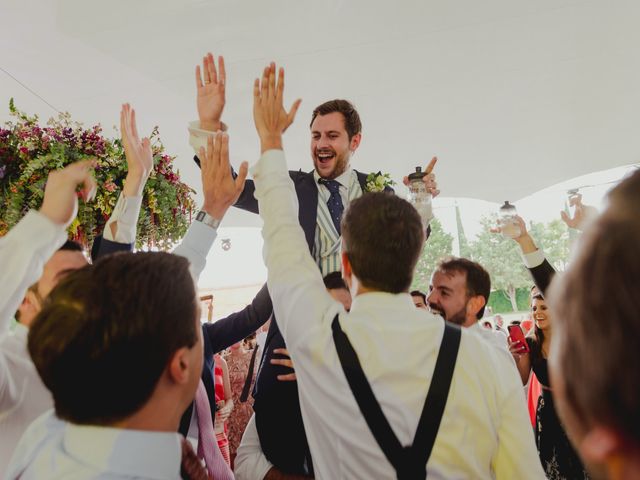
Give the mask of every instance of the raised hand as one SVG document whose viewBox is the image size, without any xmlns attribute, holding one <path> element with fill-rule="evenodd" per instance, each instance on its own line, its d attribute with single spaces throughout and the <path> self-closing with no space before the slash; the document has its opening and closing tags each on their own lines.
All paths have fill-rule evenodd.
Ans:
<svg viewBox="0 0 640 480">
<path fill-rule="evenodd" d="M 214 132 L 221 129 L 221 118 L 225 103 L 225 93 L 226 73 L 224 59 L 221 55 L 218 58 L 218 69 L 216 69 L 215 58 L 210 52 L 203 59 L 202 69 L 198 64 L 195 73 L 196 77 L 197 99 L 197 107 L 200 123 L 200 128 L 206 130 Z"/>
<path fill-rule="evenodd" d="M 76 190 L 80 187 L 80 195 L 85 202 L 92 200 L 95 194 L 96 184 L 91 172 L 95 164 L 95 160 L 84 160 L 69 165 L 63 169 L 50 172 L 45 188 L 43 201 L 40 212 L 55 223 L 67 227 L 77 215 L 78 202 Z"/>
<path fill-rule="evenodd" d="M 582 204 L 582 194 L 576 194 L 569 199 L 569 206 L 575 206 L 574 216 L 570 217 L 565 211 L 561 211 L 561 218 L 568 227 L 575 229 L 582 230 L 587 221 L 597 215 L 597 208 Z"/>
<path fill-rule="evenodd" d="M 124 148 L 128 171 L 123 192 L 125 196 L 140 196 L 153 166 L 153 156 L 149 138 L 146 137 L 140 140 L 137 129 L 135 111 L 129 104 L 123 104 L 120 117 L 120 126 L 122 138 L 122 143 Z"/>
<path fill-rule="evenodd" d="M 302 99 L 297 99 L 293 104 L 289 112 L 284 109 L 283 104 L 284 80 L 284 68 L 279 68 L 277 83 L 276 79 L 276 66 L 273 62 L 263 70 L 262 80 L 255 79 L 254 86 L 254 105 L 253 109 L 255 126 L 261 140 L 262 152 L 271 149 L 282 149 L 281 135 L 293 122 Z"/>
<path fill-rule="evenodd" d="M 430 162 L 424 170 L 426 174 L 423 178 L 427 191 L 435 198 L 440 192 L 437 185 L 435 173 L 433 171 L 438 159 L 434 156 Z M 403 177 L 403 182 L 405 186 L 409 186 L 408 176 Z"/>
<path fill-rule="evenodd" d="M 228 208 L 236 202 L 243 190 L 248 171 L 248 162 L 242 162 L 237 176 L 234 180 L 229 162 L 229 136 L 224 133 L 218 133 L 209 137 L 207 141 L 207 149 L 200 148 L 199 156 L 201 163 L 201 174 L 203 187 L 204 201 L 203 210 L 216 219 L 221 220 Z"/>
</svg>

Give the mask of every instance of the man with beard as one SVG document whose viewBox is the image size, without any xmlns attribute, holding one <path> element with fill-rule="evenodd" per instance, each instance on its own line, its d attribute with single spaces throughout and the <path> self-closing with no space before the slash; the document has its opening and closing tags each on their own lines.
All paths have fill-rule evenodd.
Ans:
<svg viewBox="0 0 640 480">
<path fill-rule="evenodd" d="M 335 99 L 324 103 L 314 109 L 310 124 L 311 134 L 310 151 L 314 167 L 310 172 L 290 171 L 289 174 L 294 183 L 299 206 L 298 218 L 311 253 L 323 276 L 341 269 L 340 249 L 341 241 L 340 223 L 343 212 L 352 200 L 365 193 L 368 174 L 351 169 L 350 161 L 360 144 L 362 137 L 362 125 L 358 112 L 348 100 Z M 312 464 L 301 415 L 296 382 L 283 382 L 278 380 L 279 376 L 290 376 L 292 370 L 274 360 L 289 360 L 279 352 L 287 348 L 276 322 L 271 322 L 254 391 L 255 424 L 263 451 L 273 467 L 267 466 L 268 473 L 263 469 L 251 471 L 244 477 L 242 472 L 236 472 L 237 478 L 281 478 L 281 474 L 313 476 Z M 197 152 L 211 134 L 218 130 L 227 130 L 221 119 L 225 103 L 226 72 L 223 58 L 219 56 L 217 69 L 213 55 L 209 54 L 203 58 L 203 65 L 196 68 L 197 105 L 199 120 L 189 125 L 190 143 Z M 247 179 L 243 191 L 234 206 L 258 214 L 258 203 L 254 196 L 255 188 L 253 180 Z M 435 157 L 425 171 L 430 172 L 424 178 L 428 191 L 434 196 L 439 193 L 434 175 L 430 173 L 436 161 Z M 300 103 L 296 100 L 288 115 L 288 122 L 292 122 Z M 386 187 L 384 191 L 393 192 L 392 188 Z M 235 462 L 243 462 L 239 455 Z"/>
<path fill-rule="evenodd" d="M 475 331 L 489 342 L 498 348 L 508 353 L 506 338 L 498 332 L 485 329 L 478 322 L 483 316 L 491 288 L 491 281 L 488 272 L 479 264 L 468 259 L 451 257 L 441 261 L 436 268 L 432 276 L 427 301 L 429 308 L 432 312 L 439 314 L 447 321 Z"/>
</svg>

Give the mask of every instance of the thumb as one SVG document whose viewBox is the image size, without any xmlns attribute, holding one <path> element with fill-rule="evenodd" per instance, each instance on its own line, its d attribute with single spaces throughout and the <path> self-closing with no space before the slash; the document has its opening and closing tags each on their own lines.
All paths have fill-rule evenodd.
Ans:
<svg viewBox="0 0 640 480">
<path fill-rule="evenodd" d="M 236 183 L 236 189 L 240 191 L 242 191 L 244 188 L 245 181 L 247 177 L 248 173 L 248 163 L 247 161 L 243 161 L 240 166 L 238 174 L 235 181 Z"/>
<path fill-rule="evenodd" d="M 431 160 L 427 167 L 426 166 L 425 172 L 426 174 L 430 174 L 433 170 L 438 160 L 436 156 L 434 156 Z"/>
</svg>

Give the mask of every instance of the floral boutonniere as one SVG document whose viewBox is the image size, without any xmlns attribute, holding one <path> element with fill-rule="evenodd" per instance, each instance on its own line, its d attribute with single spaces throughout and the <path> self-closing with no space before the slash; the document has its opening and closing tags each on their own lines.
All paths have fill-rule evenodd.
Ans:
<svg viewBox="0 0 640 480">
<path fill-rule="evenodd" d="M 376 173 L 371 173 L 366 177 L 365 192 L 367 193 L 376 192 L 380 192 L 384 191 L 386 187 L 390 187 L 396 184 L 393 181 L 388 173 L 382 174 L 380 171 Z"/>
</svg>

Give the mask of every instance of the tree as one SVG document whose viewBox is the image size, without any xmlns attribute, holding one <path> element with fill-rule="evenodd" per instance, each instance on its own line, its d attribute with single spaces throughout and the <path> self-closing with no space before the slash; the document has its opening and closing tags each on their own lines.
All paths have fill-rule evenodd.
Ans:
<svg viewBox="0 0 640 480">
<path fill-rule="evenodd" d="M 517 288 L 529 286 L 532 282 L 530 275 L 523 265 L 518 244 L 511 239 L 506 238 L 499 234 L 491 233 L 489 229 L 497 224 L 497 215 L 493 214 L 481 218 L 480 222 L 482 226 L 481 232 L 470 245 L 472 259 L 482 265 L 490 273 L 493 290 L 502 290 L 509 300 L 514 311 L 518 311 L 517 300 Z"/>
<path fill-rule="evenodd" d="M 424 291 L 428 289 L 429 282 L 433 271 L 436 265 L 443 257 L 450 256 L 452 252 L 453 236 L 442 229 L 442 225 L 436 217 L 430 222 L 431 230 L 429 238 L 425 243 L 421 256 L 418 261 L 415 272 L 411 288 L 412 290 L 417 289 Z"/>
</svg>

